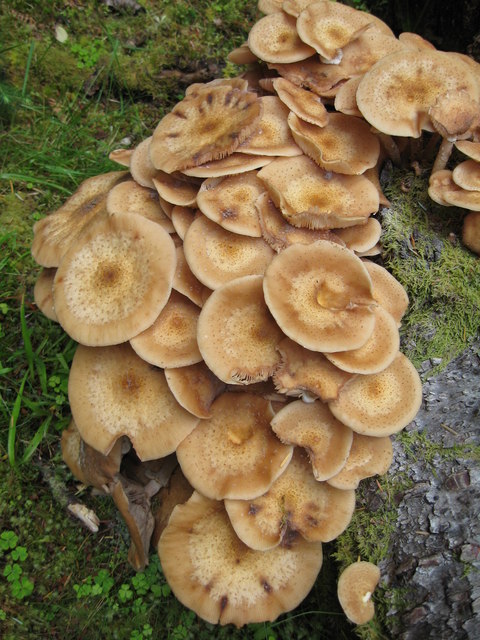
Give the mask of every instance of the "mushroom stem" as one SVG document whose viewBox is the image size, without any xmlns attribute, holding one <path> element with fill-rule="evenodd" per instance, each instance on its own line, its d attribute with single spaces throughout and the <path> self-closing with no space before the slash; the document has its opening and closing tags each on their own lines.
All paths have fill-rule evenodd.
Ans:
<svg viewBox="0 0 480 640">
<path fill-rule="evenodd" d="M 432 169 L 432 174 L 445 168 L 448 161 L 450 157 L 453 147 L 454 143 L 445 138 L 443 138 L 436 157 Z"/>
<path fill-rule="evenodd" d="M 379 138 L 382 145 L 388 156 L 396 166 L 400 166 L 401 162 L 400 152 L 398 146 L 394 140 L 390 135 L 384 133 L 377 130 L 376 134 Z"/>
</svg>

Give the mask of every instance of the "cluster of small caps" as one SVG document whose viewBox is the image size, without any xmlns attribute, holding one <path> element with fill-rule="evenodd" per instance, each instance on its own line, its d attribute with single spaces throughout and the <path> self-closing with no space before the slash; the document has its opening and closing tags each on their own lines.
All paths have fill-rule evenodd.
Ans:
<svg viewBox="0 0 480 640">
<path fill-rule="evenodd" d="M 399 350 L 399 325 L 409 302 L 405 290 L 384 268 L 364 257 L 379 252 L 380 226 L 372 216 L 385 200 L 378 183 L 378 165 L 397 146 L 391 135 L 418 137 L 429 121 L 425 109 L 427 90 L 417 89 L 424 101 L 413 119 L 420 128 L 411 133 L 396 133 L 371 123 L 359 102 L 360 112 L 342 113 L 336 98 L 351 80 L 343 76 L 348 59 L 368 60 L 373 72 L 379 67 L 373 55 L 355 50 L 363 42 L 381 59 L 380 69 L 396 56 L 395 46 L 409 59 L 399 67 L 410 69 L 414 55 L 423 60 L 446 60 L 449 82 L 455 63 L 462 67 L 465 88 L 474 69 L 460 57 L 434 52 L 414 36 L 396 40 L 376 18 L 324 0 L 304 7 L 288 1 L 256 24 L 240 55 L 261 58 L 258 41 L 279 45 L 300 40 L 305 61 L 255 62 L 245 76 L 189 86 L 185 97 L 135 149 L 113 151 L 110 157 L 126 169 L 88 178 L 58 210 L 35 224 L 32 254 L 43 269 L 34 291 L 37 305 L 79 343 L 70 372 L 69 397 L 73 420 L 62 439 L 65 460 L 76 477 L 111 494 L 127 523 L 133 541 L 129 559 L 137 569 L 147 564 L 150 545 L 157 545 L 164 573 L 178 599 L 208 622 L 235 625 L 271 620 L 297 606 L 312 587 L 322 565 L 322 543 L 335 539 L 348 526 L 355 507 L 355 491 L 361 479 L 386 472 L 392 460 L 391 437 L 412 421 L 421 404 L 421 383 L 415 368 Z M 349 32 L 338 21 L 342 12 L 359 18 L 347 39 L 318 51 L 306 16 L 327 33 Z M 431 92 L 443 95 L 442 74 L 433 75 Z M 318 87 L 326 78 L 335 79 L 321 97 Z M 370 585 L 361 598 L 371 614 Z M 319 9 L 333 11 L 323 28 Z M 255 35 L 263 20 L 273 31 Z M 364 68 L 357 92 L 370 74 Z M 388 42 L 380 56 L 377 39 Z M 377 95 L 372 88 L 353 95 Z M 386 83 L 375 75 L 375 87 Z"/>
</svg>

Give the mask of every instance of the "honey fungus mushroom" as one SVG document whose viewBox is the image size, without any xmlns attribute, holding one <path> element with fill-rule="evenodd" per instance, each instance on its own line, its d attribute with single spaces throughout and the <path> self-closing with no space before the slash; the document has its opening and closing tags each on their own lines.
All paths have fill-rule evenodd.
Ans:
<svg viewBox="0 0 480 640">
<path fill-rule="evenodd" d="M 350 621 L 358 625 L 365 624 L 373 618 L 375 612 L 374 605 L 371 599 L 372 594 L 380 579 L 380 571 L 378 567 L 372 563 L 363 561 L 358 561 L 348 566 L 340 575 L 337 588 L 338 599 L 345 614 Z"/>
</svg>

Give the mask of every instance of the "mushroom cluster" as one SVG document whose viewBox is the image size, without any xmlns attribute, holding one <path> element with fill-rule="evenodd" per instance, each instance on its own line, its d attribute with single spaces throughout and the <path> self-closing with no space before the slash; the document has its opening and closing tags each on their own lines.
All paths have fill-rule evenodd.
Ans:
<svg viewBox="0 0 480 640">
<path fill-rule="evenodd" d="M 130 560 L 136 569 L 146 566 L 150 545 L 157 546 L 165 577 L 179 600 L 208 622 L 239 625 L 270 620 L 298 605 L 311 588 L 322 566 L 322 543 L 335 539 L 348 525 L 355 508 L 355 491 L 362 479 L 387 472 L 392 459 L 391 437 L 412 421 L 423 399 L 419 374 L 399 348 L 399 328 L 409 300 L 404 288 L 385 268 L 367 258 L 380 252 L 380 224 L 374 216 L 387 203 L 377 176 L 383 159 L 400 155 L 399 137 L 419 138 L 423 130 L 450 139 L 451 97 L 461 94 L 469 125 L 454 123 L 457 148 L 478 148 L 479 67 L 458 54 L 438 52 L 415 34 L 396 36 L 374 16 L 331 1 L 260 0 L 259 8 L 267 14 L 252 27 L 247 43 L 230 54 L 231 61 L 251 65 L 243 75 L 189 86 L 184 97 L 133 150 L 114 150 L 109 157 L 125 169 L 87 179 L 60 209 L 35 224 L 32 254 L 43 270 L 34 289 L 37 306 L 78 342 L 69 377 L 69 398 L 73 421 L 62 437 L 63 457 L 77 478 L 112 495 L 131 532 Z M 432 182 L 446 156 L 442 142 Z"/>
</svg>

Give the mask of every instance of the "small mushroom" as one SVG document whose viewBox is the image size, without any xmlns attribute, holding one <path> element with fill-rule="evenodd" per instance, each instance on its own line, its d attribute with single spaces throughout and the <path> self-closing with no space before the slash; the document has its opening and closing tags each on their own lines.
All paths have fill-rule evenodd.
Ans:
<svg viewBox="0 0 480 640">
<path fill-rule="evenodd" d="M 371 599 L 373 592 L 379 581 L 380 577 L 380 571 L 377 566 L 369 562 L 362 561 L 358 561 L 348 566 L 341 574 L 338 581 L 337 593 L 340 604 L 345 614 L 350 621 L 358 625 L 365 624 L 373 618 L 375 612 L 373 603 Z"/>
</svg>

